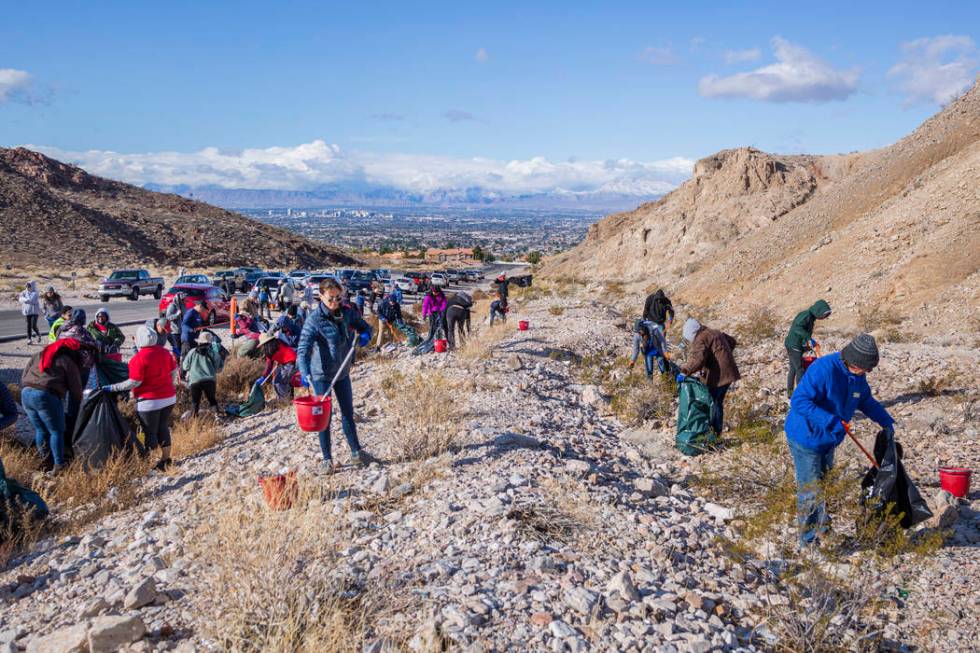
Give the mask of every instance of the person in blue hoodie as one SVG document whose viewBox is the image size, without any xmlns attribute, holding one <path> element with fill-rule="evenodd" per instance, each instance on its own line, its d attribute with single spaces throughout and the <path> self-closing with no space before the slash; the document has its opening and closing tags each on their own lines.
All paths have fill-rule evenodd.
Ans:
<svg viewBox="0 0 980 653">
<path fill-rule="evenodd" d="M 845 423 L 849 423 L 858 410 L 893 435 L 894 420 L 872 394 L 866 376 L 879 363 L 879 352 L 874 338 L 868 334 L 861 334 L 852 340 L 840 353 L 821 357 L 810 366 L 793 393 L 785 427 L 789 448 L 793 458 L 798 489 L 797 500 L 800 548 L 805 547 L 815 542 L 819 535 L 828 529 L 828 521 L 824 501 L 820 498 L 818 484 L 832 466 L 836 447 L 846 438 Z"/>
</svg>

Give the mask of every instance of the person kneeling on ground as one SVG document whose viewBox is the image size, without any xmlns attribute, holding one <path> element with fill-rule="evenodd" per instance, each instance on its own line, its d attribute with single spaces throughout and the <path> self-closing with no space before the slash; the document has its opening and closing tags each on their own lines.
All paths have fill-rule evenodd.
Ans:
<svg viewBox="0 0 980 653">
<path fill-rule="evenodd" d="M 834 451 L 846 437 L 848 425 L 857 409 L 883 427 L 892 438 L 894 421 L 881 404 L 873 398 L 866 376 L 879 363 L 879 352 L 874 338 L 868 334 L 860 334 L 840 352 L 822 357 L 811 365 L 792 395 L 790 409 L 784 426 L 790 452 L 793 458 L 798 489 L 797 496 L 799 539 L 801 549 L 811 544 L 829 528 L 824 501 L 820 498 L 818 485 L 833 465 Z"/>
<path fill-rule="evenodd" d="M 181 366 L 185 374 L 190 387 L 193 415 L 198 416 L 202 394 L 206 397 L 210 406 L 218 416 L 219 408 L 216 396 L 216 377 L 223 367 L 223 361 L 220 348 L 220 343 L 214 342 L 212 334 L 204 331 L 199 337 L 197 346 L 183 359 Z"/>
<path fill-rule="evenodd" d="M 354 420 L 353 391 L 349 372 L 352 360 L 346 360 L 349 353 L 355 345 L 355 332 L 359 346 L 366 346 L 371 340 L 371 327 L 357 314 L 355 309 L 343 305 L 343 290 L 335 279 L 327 278 L 320 283 L 320 303 L 311 313 L 303 327 L 297 352 L 297 362 L 304 382 L 313 386 L 313 392 L 319 396 L 325 394 L 332 379 L 336 378 L 333 391 L 341 413 L 341 424 L 355 463 L 365 466 L 375 461 L 374 457 L 361 449 Z M 336 471 L 332 461 L 330 431 L 330 422 L 327 428 L 319 433 L 320 446 L 323 459 L 322 465 L 327 474 Z"/>
<path fill-rule="evenodd" d="M 664 356 L 667 346 L 662 329 L 658 324 L 641 320 L 637 320 L 634 326 L 633 350 L 630 368 L 634 367 L 636 361 L 640 354 L 643 353 L 647 377 L 652 377 L 655 362 L 660 373 L 664 374 L 667 370 L 666 360 Z"/>
<path fill-rule="evenodd" d="M 799 383 L 804 371 L 802 357 L 807 350 L 813 349 L 819 353 L 819 345 L 813 340 L 812 335 L 816 320 L 827 319 L 831 314 L 831 308 L 825 300 L 819 299 L 808 309 L 801 312 L 796 316 L 784 341 L 789 361 L 789 368 L 787 382 L 787 396 L 791 397 L 795 386 Z"/>
<path fill-rule="evenodd" d="M 101 387 L 104 392 L 120 392 L 131 391 L 136 404 L 137 414 L 147 450 L 161 448 L 161 456 L 155 468 L 162 471 L 172 466 L 170 421 L 173 408 L 176 403 L 177 363 L 173 355 L 162 346 L 157 345 L 157 335 L 144 326 L 139 326 L 135 338 L 138 353 L 129 361 L 129 380 Z"/>
<path fill-rule="evenodd" d="M 694 318 L 689 318 L 684 325 L 682 333 L 684 339 L 691 343 L 691 347 L 686 364 L 682 366 L 677 379 L 679 383 L 683 378 L 700 372 L 712 398 L 712 404 L 710 412 L 710 424 L 717 435 L 722 433 L 724 421 L 724 401 L 731 384 L 740 379 L 740 373 L 734 358 L 733 350 L 737 344 L 735 338 L 719 330 L 711 329 L 703 325 Z"/>
<path fill-rule="evenodd" d="M 84 386 L 81 375 L 81 344 L 78 340 L 67 338 L 58 340 L 32 356 L 22 373 L 21 388 L 21 403 L 35 431 L 35 443 L 40 455 L 46 459 L 49 450 L 53 461 L 52 476 L 60 473 L 66 465 L 65 452 L 66 422 L 64 399 L 67 393 L 70 397 L 70 403 L 80 405 Z"/>
<path fill-rule="evenodd" d="M 259 385 L 263 384 L 269 375 L 276 371 L 276 375 L 272 382 L 278 398 L 291 398 L 293 394 L 291 382 L 296 369 L 297 354 L 296 350 L 284 342 L 281 336 L 274 331 L 269 331 L 260 335 L 258 339 L 258 346 L 266 361 L 266 366 L 261 377 L 256 381 Z"/>
</svg>

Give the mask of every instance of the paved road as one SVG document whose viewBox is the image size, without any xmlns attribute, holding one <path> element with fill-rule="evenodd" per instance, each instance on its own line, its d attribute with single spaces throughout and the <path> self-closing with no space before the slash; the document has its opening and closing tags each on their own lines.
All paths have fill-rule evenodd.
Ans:
<svg viewBox="0 0 980 653">
<path fill-rule="evenodd" d="M 77 305 L 73 304 L 74 308 L 81 308 L 86 311 L 88 320 L 93 320 L 97 309 L 104 307 L 108 309 L 113 322 L 120 325 L 142 322 L 149 318 L 157 316 L 159 301 L 149 297 L 142 297 L 136 302 L 123 299 L 112 299 L 109 303 L 91 302 Z M 26 337 L 24 318 L 18 309 L 0 310 L 0 342 L 3 342 Z M 494 265 L 487 268 L 486 279 L 476 284 L 468 283 L 450 286 L 449 291 L 488 287 L 494 276 L 505 269 L 508 275 L 522 274 L 522 270 L 511 266 Z M 39 321 L 39 328 L 44 334 L 46 331 L 46 322 L 42 316 Z M 414 295 L 406 295 L 405 304 L 412 304 L 416 301 Z M 245 295 L 236 295 L 241 303 Z"/>
</svg>

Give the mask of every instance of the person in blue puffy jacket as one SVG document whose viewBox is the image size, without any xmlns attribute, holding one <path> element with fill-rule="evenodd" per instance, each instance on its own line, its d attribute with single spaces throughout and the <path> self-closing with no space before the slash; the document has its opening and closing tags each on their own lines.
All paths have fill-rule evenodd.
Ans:
<svg viewBox="0 0 980 653">
<path fill-rule="evenodd" d="M 785 427 L 789 448 L 793 458 L 798 489 L 797 498 L 800 548 L 813 543 L 819 535 L 827 530 L 828 519 L 824 502 L 819 496 L 818 484 L 832 466 L 835 450 L 846 437 L 845 423 L 849 423 L 858 410 L 893 434 L 894 421 L 884 408 L 872 395 L 866 376 L 879 363 L 879 352 L 874 338 L 868 334 L 860 334 L 839 353 L 821 357 L 810 366 L 793 393 Z"/>
<path fill-rule="evenodd" d="M 311 311 L 302 328 L 297 349 L 297 362 L 304 384 L 312 385 L 315 395 L 323 395 L 336 374 L 337 380 L 332 389 L 340 410 L 342 428 L 352 453 L 353 462 L 365 466 L 375 461 L 374 457 L 361 449 L 358 439 L 354 420 L 353 393 L 349 372 L 352 359 L 344 364 L 348 354 L 356 344 L 362 347 L 367 346 L 371 338 L 371 328 L 353 307 L 344 305 L 344 291 L 335 279 L 327 278 L 320 283 L 320 303 Z M 323 468 L 328 474 L 335 471 L 331 451 L 330 422 L 319 435 Z"/>
</svg>

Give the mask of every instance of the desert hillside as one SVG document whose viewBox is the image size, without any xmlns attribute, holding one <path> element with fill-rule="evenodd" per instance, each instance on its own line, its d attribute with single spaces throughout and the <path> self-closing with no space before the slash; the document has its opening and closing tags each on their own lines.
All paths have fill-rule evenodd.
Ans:
<svg viewBox="0 0 980 653">
<path fill-rule="evenodd" d="M 316 267 L 353 263 L 354 259 L 339 250 L 207 204 L 171 194 L 158 193 L 91 175 L 80 169 L 24 148 L 0 149 L 0 225 L 6 237 L 0 241 L 0 257 L 5 263 L 25 267 L 48 266 L 68 263 L 94 266 L 128 264 L 203 266 L 266 265 Z"/>
<path fill-rule="evenodd" d="M 695 304 L 724 308 L 756 303 L 770 305 L 789 314 L 812 301 L 816 294 L 827 298 L 845 320 L 855 320 L 862 308 L 872 305 L 886 308 L 909 329 L 920 331 L 939 324 L 975 321 L 980 255 L 980 88 L 975 87 L 894 145 L 879 150 L 836 156 L 787 156 L 768 154 L 749 148 L 722 151 L 697 163 L 693 177 L 660 201 L 643 205 L 631 212 L 609 216 L 592 227 L 583 243 L 547 264 L 545 272 L 550 275 L 623 282 L 643 288 L 661 286 Z"/>
</svg>

